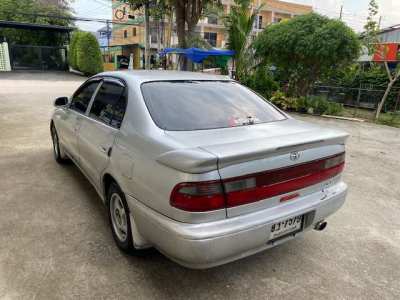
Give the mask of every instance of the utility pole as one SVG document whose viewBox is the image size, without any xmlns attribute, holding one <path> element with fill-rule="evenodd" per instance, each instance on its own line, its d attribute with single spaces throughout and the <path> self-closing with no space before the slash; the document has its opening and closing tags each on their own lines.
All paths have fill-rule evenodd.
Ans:
<svg viewBox="0 0 400 300">
<path fill-rule="evenodd" d="M 381 28 L 382 16 L 379 17 L 378 26 L 378 30 L 382 29 Z"/>
<path fill-rule="evenodd" d="M 149 1 L 145 1 L 144 7 L 145 19 L 145 68 L 146 70 L 150 69 L 149 52 L 150 48 L 149 35 L 150 26 L 149 21 Z"/>
<path fill-rule="evenodd" d="M 343 10 L 343 5 L 341 5 L 340 12 L 340 20 L 342 20 Z"/>
<path fill-rule="evenodd" d="M 109 49 L 110 45 L 110 21 L 108 20 L 106 21 L 107 31 L 107 46 Z"/>
</svg>

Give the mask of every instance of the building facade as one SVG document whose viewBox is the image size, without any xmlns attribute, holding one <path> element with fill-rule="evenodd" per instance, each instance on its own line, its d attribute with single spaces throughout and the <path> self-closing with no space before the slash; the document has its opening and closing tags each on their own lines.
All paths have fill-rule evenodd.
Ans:
<svg viewBox="0 0 400 300">
<path fill-rule="evenodd" d="M 382 29 L 378 34 L 378 43 L 377 48 L 375 53 L 373 54 L 368 53 L 368 49 L 365 47 L 363 47 L 362 54 L 359 59 L 359 63 L 360 62 L 368 63 L 372 61 L 378 62 L 389 61 L 393 62 L 396 61 L 400 61 L 400 25 L 395 25 L 390 27 Z"/>
<path fill-rule="evenodd" d="M 110 29 L 107 27 L 109 26 L 105 26 L 99 29 L 94 33 L 101 48 L 102 47 L 107 47 L 109 42 L 111 38 L 111 32 L 108 32 L 111 31 L 111 27 Z"/>
<path fill-rule="evenodd" d="M 268 26 L 268 25 L 292 18 L 298 15 L 301 15 L 309 13 L 313 11 L 311 6 L 298 4 L 276 0 L 253 0 L 252 8 L 256 8 L 261 7 L 255 21 L 252 34 L 256 35 Z M 219 48 L 225 48 L 227 45 L 227 38 L 225 28 L 222 20 L 214 17 L 205 17 L 200 20 L 198 24 L 199 35 L 209 42 L 211 46 Z M 225 14 L 228 14 L 231 8 L 234 4 L 234 0 L 221 0 L 223 8 Z"/>
</svg>

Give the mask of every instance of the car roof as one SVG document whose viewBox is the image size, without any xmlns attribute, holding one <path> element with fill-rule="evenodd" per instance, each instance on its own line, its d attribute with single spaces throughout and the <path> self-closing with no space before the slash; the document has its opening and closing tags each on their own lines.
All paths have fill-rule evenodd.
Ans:
<svg viewBox="0 0 400 300">
<path fill-rule="evenodd" d="M 179 71 L 157 70 L 128 70 L 124 71 L 119 71 L 105 72 L 95 75 L 98 76 L 111 76 L 120 78 L 129 81 L 133 80 L 140 83 L 152 81 L 159 81 L 182 80 L 231 80 L 228 76 L 216 75 L 206 73 L 198 72 Z"/>
</svg>

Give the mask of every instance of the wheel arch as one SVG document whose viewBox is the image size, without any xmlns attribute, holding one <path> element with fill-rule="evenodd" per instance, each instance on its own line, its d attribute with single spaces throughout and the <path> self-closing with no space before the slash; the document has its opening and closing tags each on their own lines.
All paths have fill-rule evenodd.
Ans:
<svg viewBox="0 0 400 300">
<path fill-rule="evenodd" d="M 142 236 L 142 235 L 137 227 L 129 206 L 126 199 L 125 198 L 126 205 L 127 203 L 127 207 L 130 223 L 130 227 L 132 238 L 132 242 L 136 251 L 140 251 L 151 247 L 153 246 L 148 242 L 146 238 Z M 121 189 L 122 193 L 124 193 L 117 181 L 110 173 L 106 172 L 103 176 L 102 183 L 103 181 L 103 189 L 105 205 L 109 211 L 109 203 L 107 199 L 107 195 L 110 187 L 112 183 L 114 183 Z"/>
<path fill-rule="evenodd" d="M 108 204 L 107 197 L 109 189 L 112 183 L 115 183 L 121 190 L 121 188 L 114 176 L 107 172 L 103 175 L 102 180 L 102 184 L 104 201 L 107 206 Z"/>
</svg>

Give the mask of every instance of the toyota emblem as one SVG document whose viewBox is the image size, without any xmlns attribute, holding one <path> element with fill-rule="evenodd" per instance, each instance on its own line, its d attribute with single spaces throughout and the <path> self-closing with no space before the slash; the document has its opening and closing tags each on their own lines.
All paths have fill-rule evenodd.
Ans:
<svg viewBox="0 0 400 300">
<path fill-rule="evenodd" d="M 300 157 L 300 152 L 296 151 L 295 152 L 291 152 L 290 155 L 290 160 L 293 161 L 297 161 Z"/>
</svg>

